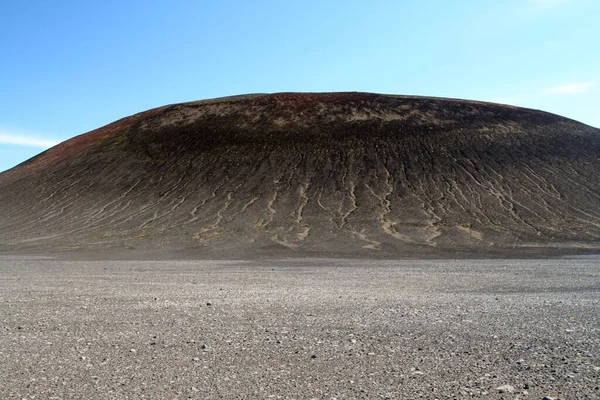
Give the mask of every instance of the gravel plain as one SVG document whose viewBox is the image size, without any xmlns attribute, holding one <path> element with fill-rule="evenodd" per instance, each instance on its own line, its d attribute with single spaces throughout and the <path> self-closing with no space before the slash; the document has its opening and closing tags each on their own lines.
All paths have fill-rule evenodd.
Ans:
<svg viewBox="0 0 600 400">
<path fill-rule="evenodd" d="M 600 257 L 545 260 L 511 260 L 385 261 L 322 259 L 250 261 L 62 261 L 41 257 L 0 256 L 0 399 L 280 399 L 419 399 L 489 398 L 494 399 L 600 399 Z"/>
</svg>

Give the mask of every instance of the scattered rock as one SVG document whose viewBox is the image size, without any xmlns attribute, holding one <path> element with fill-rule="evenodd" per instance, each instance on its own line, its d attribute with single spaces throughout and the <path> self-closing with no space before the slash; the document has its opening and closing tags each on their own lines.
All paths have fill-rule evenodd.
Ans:
<svg viewBox="0 0 600 400">
<path fill-rule="evenodd" d="M 317 357 L 317 356 L 313 354 L 311 357 L 311 359 L 316 359 Z"/>
</svg>

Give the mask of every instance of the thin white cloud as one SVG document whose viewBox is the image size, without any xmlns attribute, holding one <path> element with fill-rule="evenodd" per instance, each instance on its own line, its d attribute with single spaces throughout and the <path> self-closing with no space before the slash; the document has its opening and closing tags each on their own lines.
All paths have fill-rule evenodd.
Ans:
<svg viewBox="0 0 600 400">
<path fill-rule="evenodd" d="M 549 95 L 560 95 L 579 94 L 587 92 L 594 85 L 590 82 L 577 82 L 575 83 L 567 84 L 559 86 L 551 87 L 547 88 L 542 91 L 542 94 Z"/>
<path fill-rule="evenodd" d="M 54 146 L 61 142 L 56 140 L 47 139 L 31 136 L 27 134 L 22 134 L 22 133 L 0 128 L 0 144 L 5 144 L 22 146 L 42 148 L 46 149 Z"/>
</svg>

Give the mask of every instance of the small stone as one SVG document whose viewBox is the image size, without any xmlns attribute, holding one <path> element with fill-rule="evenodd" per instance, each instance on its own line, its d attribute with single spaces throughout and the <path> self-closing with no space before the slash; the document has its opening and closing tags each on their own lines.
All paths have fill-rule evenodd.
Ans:
<svg viewBox="0 0 600 400">
<path fill-rule="evenodd" d="M 130 349 L 131 354 L 132 353 L 136 353 L 136 349 Z"/>
<path fill-rule="evenodd" d="M 544 400 L 556 400 L 552 397 L 548 396 L 545 396 L 541 399 Z"/>
<path fill-rule="evenodd" d="M 204 343 L 202 346 L 201 344 L 201 349 L 204 350 L 206 350 L 208 348 Z"/>
<path fill-rule="evenodd" d="M 193 361 L 197 361 L 201 360 L 197 357 L 192 358 Z"/>
<path fill-rule="evenodd" d="M 514 393 L 515 389 L 512 385 L 505 384 L 507 385 L 503 385 L 497 388 L 497 391 L 500 393 Z"/>
<path fill-rule="evenodd" d="M 313 354 L 311 357 L 311 359 L 316 359 L 317 357 L 317 356 Z"/>
<path fill-rule="evenodd" d="M 212 306 L 212 303 L 211 302 L 207 302 L 206 305 L 208 306 Z"/>
</svg>

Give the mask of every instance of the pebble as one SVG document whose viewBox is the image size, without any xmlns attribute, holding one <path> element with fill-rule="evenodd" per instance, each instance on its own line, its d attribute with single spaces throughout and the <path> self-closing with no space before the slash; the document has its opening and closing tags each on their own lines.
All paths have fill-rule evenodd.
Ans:
<svg viewBox="0 0 600 400">
<path fill-rule="evenodd" d="M 505 384 L 507 385 L 503 385 L 497 388 L 497 391 L 500 393 L 514 393 L 515 389 L 512 385 Z"/>
</svg>

